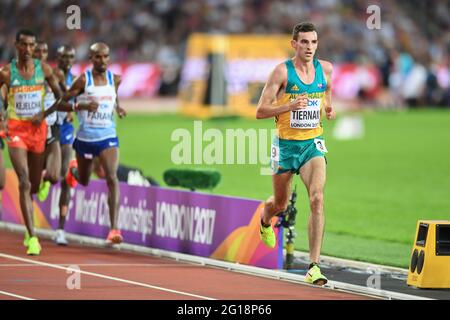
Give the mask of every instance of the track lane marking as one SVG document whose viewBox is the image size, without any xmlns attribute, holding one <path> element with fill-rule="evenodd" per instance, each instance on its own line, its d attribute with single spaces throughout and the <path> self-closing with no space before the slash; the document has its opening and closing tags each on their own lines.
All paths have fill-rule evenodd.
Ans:
<svg viewBox="0 0 450 320">
<path fill-rule="evenodd" d="M 69 266 L 74 265 L 86 267 L 147 267 L 156 268 L 161 267 L 159 268 L 173 267 L 187 268 L 191 267 L 200 268 L 204 266 L 191 265 L 171 264 L 121 264 L 95 263 L 92 264 L 88 263 L 55 263 L 52 265 L 59 266 Z M 13 264 L 14 263 L 8 264 L 4 263 L 4 264 L 0 263 L 0 268 L 3 267 L 7 268 L 8 267 L 41 267 L 35 264 L 27 263 L 19 264 L 21 263 Z"/>
<path fill-rule="evenodd" d="M 19 295 L 4 291 L 1 291 L 0 289 L 0 294 L 1 294 L 17 298 L 24 300 L 35 300 L 35 299 Z"/>
<path fill-rule="evenodd" d="M 147 284 L 115 277 L 105 275 L 97 273 L 80 270 L 75 270 L 71 268 L 68 268 L 54 264 L 23 258 L 7 254 L 0 253 L 0 257 L 4 258 L 23 262 L 27 262 L 32 264 L 44 266 L 51 268 L 63 270 L 68 271 L 75 271 L 79 273 L 109 280 L 120 282 L 153 289 L 191 297 L 207 300 L 217 300 L 214 298 L 208 297 L 185 292 Z"/>
</svg>

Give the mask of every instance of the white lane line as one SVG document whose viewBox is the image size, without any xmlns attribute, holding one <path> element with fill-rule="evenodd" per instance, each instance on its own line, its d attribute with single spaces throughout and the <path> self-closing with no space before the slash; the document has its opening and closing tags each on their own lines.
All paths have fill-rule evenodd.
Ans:
<svg viewBox="0 0 450 320">
<path fill-rule="evenodd" d="M 56 263 L 52 265 L 59 266 L 69 266 L 74 265 L 88 267 L 148 267 L 157 268 L 176 267 L 185 268 L 192 267 L 199 268 L 203 266 L 194 265 L 172 264 L 113 264 L 91 263 L 93 264 L 87 263 L 66 263 L 62 264 Z M 3 267 L 42 267 L 42 266 L 29 263 L 25 264 L 18 263 L 16 264 L 0 264 L 0 268 Z"/>
<path fill-rule="evenodd" d="M 24 300 L 35 300 L 35 299 L 27 297 L 26 297 L 19 295 L 4 291 L 0 291 L 0 295 L 1 294 L 17 298 Z"/>
<path fill-rule="evenodd" d="M 125 283 L 138 286 L 149 288 L 166 292 L 198 298 L 208 300 L 217 300 L 214 298 L 208 297 L 194 294 L 161 287 L 124 279 L 86 271 L 82 270 L 79 270 L 79 273 L 109 280 Z M 44 266 L 51 268 L 74 272 L 73 268 L 68 268 L 61 266 L 49 263 L 18 257 L 11 255 L 0 253 L 0 257 L 13 260 Z M 75 271 L 78 272 L 78 270 Z"/>
</svg>

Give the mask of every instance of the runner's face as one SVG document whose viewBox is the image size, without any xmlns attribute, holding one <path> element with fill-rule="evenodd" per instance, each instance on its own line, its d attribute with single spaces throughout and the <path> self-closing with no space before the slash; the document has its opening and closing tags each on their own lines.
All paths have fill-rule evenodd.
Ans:
<svg viewBox="0 0 450 320">
<path fill-rule="evenodd" d="M 69 71 L 73 65 L 75 58 L 75 50 L 71 49 L 73 50 L 65 50 L 58 54 L 58 66 L 65 71 Z"/>
<path fill-rule="evenodd" d="M 93 63 L 93 67 L 95 71 L 102 72 L 106 72 L 108 63 L 109 61 L 109 50 L 107 49 L 101 49 L 101 50 L 94 52 L 91 57 L 91 62 Z"/>
<path fill-rule="evenodd" d="M 299 32 L 298 35 L 297 40 L 292 40 L 291 43 L 292 47 L 296 50 L 296 56 L 302 60 L 308 62 L 313 60 L 318 44 L 317 33 L 314 31 L 311 32 Z"/>
<path fill-rule="evenodd" d="M 34 51 L 33 56 L 33 58 L 41 60 L 42 62 L 46 62 L 48 57 L 48 48 L 47 44 L 37 44 Z"/>
<path fill-rule="evenodd" d="M 36 46 L 36 41 L 35 37 L 31 36 L 24 35 L 20 35 L 19 42 L 18 40 L 15 44 L 19 60 L 25 61 L 31 59 L 35 48 Z"/>
</svg>

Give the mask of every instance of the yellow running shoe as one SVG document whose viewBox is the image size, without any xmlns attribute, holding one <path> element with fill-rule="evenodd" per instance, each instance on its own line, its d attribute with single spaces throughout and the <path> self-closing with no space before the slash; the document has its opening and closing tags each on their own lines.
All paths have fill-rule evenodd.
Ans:
<svg viewBox="0 0 450 320">
<path fill-rule="evenodd" d="M 265 227 L 260 224 L 260 238 L 265 245 L 270 248 L 275 248 L 276 244 L 276 237 L 273 229 L 271 225 L 267 227 Z"/>
<path fill-rule="evenodd" d="M 321 286 L 325 285 L 328 281 L 326 277 L 322 274 L 320 269 L 318 265 L 314 264 L 308 271 L 306 275 L 306 282 L 312 284 Z"/>
<path fill-rule="evenodd" d="M 28 248 L 29 242 L 30 237 L 28 231 L 26 231 L 25 234 L 23 242 L 23 244 L 26 248 L 27 246 Z"/>
<path fill-rule="evenodd" d="M 38 200 L 41 202 L 45 201 L 49 194 L 51 183 L 48 181 L 42 181 L 39 188 L 37 195 Z"/>
<path fill-rule="evenodd" d="M 37 237 L 35 236 L 36 237 L 32 237 L 29 239 L 29 243 L 27 253 L 29 255 L 39 255 L 41 250 L 41 247 Z"/>
</svg>

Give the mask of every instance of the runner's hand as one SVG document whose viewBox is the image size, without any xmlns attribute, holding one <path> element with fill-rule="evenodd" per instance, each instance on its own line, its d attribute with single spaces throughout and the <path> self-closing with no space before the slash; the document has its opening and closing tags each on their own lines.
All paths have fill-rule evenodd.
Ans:
<svg viewBox="0 0 450 320">
<path fill-rule="evenodd" d="M 302 93 L 294 100 L 289 103 L 288 106 L 290 111 L 307 108 L 308 103 L 307 93 Z"/>
<path fill-rule="evenodd" d="M 330 120 L 334 120 L 336 118 L 336 114 L 334 110 L 331 106 L 329 106 L 325 108 L 326 116 L 327 119 Z"/>
<path fill-rule="evenodd" d="M 82 103 L 78 104 L 78 109 L 81 110 L 86 110 L 90 112 L 96 112 L 99 106 L 98 102 L 92 101 L 87 103 Z"/>
<path fill-rule="evenodd" d="M 125 109 L 124 109 L 119 106 L 117 106 L 116 110 L 119 117 L 120 118 L 124 118 L 126 116 L 126 112 Z"/>
<path fill-rule="evenodd" d="M 33 125 L 38 126 L 41 124 L 45 117 L 45 115 L 44 111 L 40 111 L 40 112 L 36 114 L 32 117 L 31 121 Z"/>
</svg>

